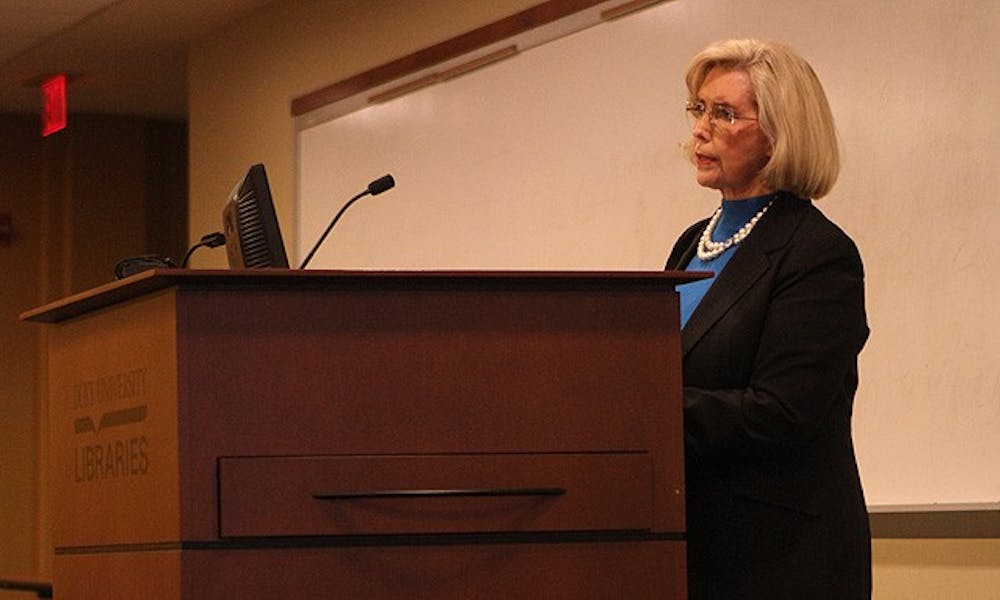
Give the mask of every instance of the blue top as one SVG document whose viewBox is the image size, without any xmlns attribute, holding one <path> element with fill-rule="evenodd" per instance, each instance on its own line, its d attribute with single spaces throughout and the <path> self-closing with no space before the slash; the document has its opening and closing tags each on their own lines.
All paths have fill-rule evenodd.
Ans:
<svg viewBox="0 0 1000 600">
<path fill-rule="evenodd" d="M 713 271 L 713 277 L 677 286 L 680 298 L 681 327 L 684 327 L 703 297 L 739 247 L 737 243 L 712 260 L 702 261 L 696 253 L 684 270 L 691 271 Z M 712 241 L 721 242 L 731 237 L 774 198 L 774 193 L 742 200 L 722 200 L 722 215 L 711 237 Z"/>
</svg>

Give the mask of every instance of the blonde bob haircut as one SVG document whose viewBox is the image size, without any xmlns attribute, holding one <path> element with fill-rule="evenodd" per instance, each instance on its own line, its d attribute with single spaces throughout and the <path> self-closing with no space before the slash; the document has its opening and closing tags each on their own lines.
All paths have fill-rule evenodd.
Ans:
<svg viewBox="0 0 1000 600">
<path fill-rule="evenodd" d="M 708 73 L 714 68 L 743 71 L 749 75 L 756 102 L 759 124 L 772 145 L 771 157 L 760 173 L 763 182 L 774 190 L 791 192 L 801 197 L 817 199 L 827 194 L 837 179 L 840 164 L 837 136 L 832 114 L 820 81 L 808 63 L 789 48 L 781 44 L 751 39 L 720 41 L 708 47 L 693 58 L 685 77 L 690 100 L 694 101 Z"/>
</svg>

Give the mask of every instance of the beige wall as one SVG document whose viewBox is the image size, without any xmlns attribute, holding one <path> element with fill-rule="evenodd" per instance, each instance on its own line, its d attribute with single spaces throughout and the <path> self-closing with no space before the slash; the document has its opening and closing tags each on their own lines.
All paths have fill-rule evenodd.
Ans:
<svg viewBox="0 0 1000 600">
<path fill-rule="evenodd" d="M 1000 539 L 970 539 L 960 540 L 938 539 L 888 540 L 884 539 L 873 542 L 874 596 L 875 600 L 938 600 L 951 599 L 974 600 L 995 600 L 1000 597 Z"/>
<path fill-rule="evenodd" d="M 281 0 L 195 44 L 190 57 L 191 239 L 218 229 L 221 206 L 233 183 L 253 161 L 266 163 L 281 222 L 294 224 L 295 132 L 290 112 L 290 100 L 331 83 L 536 4 L 538 0 L 498 2 L 483 0 L 456 2 L 452 0 L 360 0 L 296 2 Z M 1000 586 L 1000 540 L 876 540 L 874 547 L 876 599 L 955 598 L 995 600 Z M 193 266 L 221 266 L 226 263 L 222 250 L 198 255 Z M 285 226 L 286 248 L 294 246 L 294 228 Z"/>
</svg>

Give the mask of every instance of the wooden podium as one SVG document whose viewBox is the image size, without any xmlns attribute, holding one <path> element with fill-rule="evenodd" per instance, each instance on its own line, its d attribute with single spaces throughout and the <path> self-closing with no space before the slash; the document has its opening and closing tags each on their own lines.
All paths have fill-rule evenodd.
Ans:
<svg viewBox="0 0 1000 600">
<path fill-rule="evenodd" d="M 505 273 L 153 270 L 32 310 L 21 318 L 53 324 L 49 331 L 50 396 L 55 598 L 89 598 L 686 598 L 680 351 L 675 283 L 699 277 L 684 273 Z"/>
</svg>

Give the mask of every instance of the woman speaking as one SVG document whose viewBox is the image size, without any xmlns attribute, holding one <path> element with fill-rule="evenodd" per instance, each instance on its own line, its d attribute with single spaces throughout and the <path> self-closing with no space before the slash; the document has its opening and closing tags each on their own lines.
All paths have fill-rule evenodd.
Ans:
<svg viewBox="0 0 1000 600">
<path fill-rule="evenodd" d="M 817 76 L 804 60 L 783 45 L 753 40 L 732 40 L 712 45 L 694 57 L 686 75 L 693 135 L 687 148 L 696 169 L 697 183 L 721 192 L 721 204 L 714 214 L 686 230 L 675 244 L 666 265 L 668 269 L 712 271 L 715 277 L 679 287 L 683 330 L 684 416 L 687 474 L 689 597 L 719 599 L 851 599 L 871 596 L 870 530 L 852 442 L 851 415 L 857 380 L 857 357 L 867 338 L 862 261 L 854 242 L 812 204 L 832 188 L 840 166 L 832 114 Z"/>
</svg>

